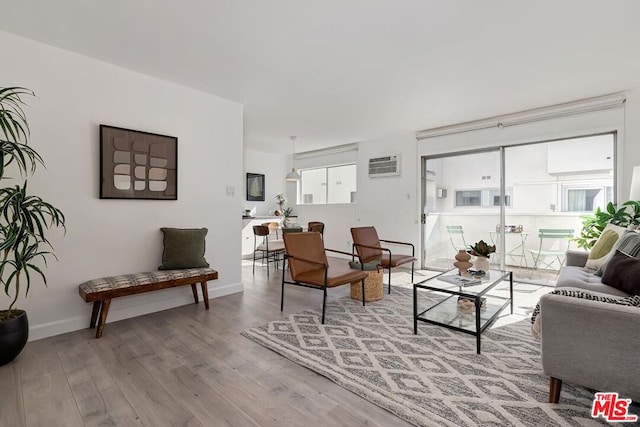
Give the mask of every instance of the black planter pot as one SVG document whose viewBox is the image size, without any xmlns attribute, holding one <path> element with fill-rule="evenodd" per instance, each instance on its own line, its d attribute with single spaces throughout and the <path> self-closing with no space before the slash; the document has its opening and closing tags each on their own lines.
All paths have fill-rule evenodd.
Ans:
<svg viewBox="0 0 640 427">
<path fill-rule="evenodd" d="M 23 349 L 28 339 L 29 328 L 27 314 L 24 310 L 14 310 L 17 316 L 7 320 L 0 321 L 0 367 L 14 360 Z M 0 311 L 5 314 L 7 311 Z"/>
</svg>

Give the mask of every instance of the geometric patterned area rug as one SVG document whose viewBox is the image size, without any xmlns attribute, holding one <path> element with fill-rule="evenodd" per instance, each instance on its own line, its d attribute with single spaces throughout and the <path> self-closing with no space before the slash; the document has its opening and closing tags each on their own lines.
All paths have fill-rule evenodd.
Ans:
<svg viewBox="0 0 640 427">
<path fill-rule="evenodd" d="M 383 300 L 368 303 L 364 308 L 360 302 L 347 297 L 328 302 L 325 325 L 320 324 L 321 312 L 309 310 L 244 331 L 242 335 L 323 376 L 416 426 L 582 426 L 599 425 L 604 422 L 590 418 L 593 391 L 563 383 L 560 404 L 548 404 L 549 380 L 542 372 L 539 345 L 531 336 L 529 318 L 500 327 L 494 326 L 482 334 L 482 354 L 477 356 L 475 336 L 420 322 L 417 336 L 413 334 L 412 290 L 394 286 L 391 296 L 385 292 Z M 425 294 L 421 306 L 428 302 L 429 295 Z"/>
</svg>

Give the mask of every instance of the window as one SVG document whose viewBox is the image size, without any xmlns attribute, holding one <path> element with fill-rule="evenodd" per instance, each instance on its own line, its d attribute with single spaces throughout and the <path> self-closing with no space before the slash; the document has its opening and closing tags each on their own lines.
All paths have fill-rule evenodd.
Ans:
<svg viewBox="0 0 640 427">
<path fill-rule="evenodd" d="M 320 168 L 316 169 L 301 170 L 301 191 L 303 204 L 327 204 L 327 174 L 326 172 L 327 168 Z"/>
<path fill-rule="evenodd" d="M 455 207 L 495 207 L 501 205 L 500 189 L 496 188 L 485 188 L 487 189 L 467 190 L 455 190 Z M 505 196 L 505 206 L 511 207 L 511 198 L 512 188 L 507 188 Z"/>
<path fill-rule="evenodd" d="M 497 207 L 501 205 L 500 189 L 489 189 L 490 206 Z M 505 206 L 511 207 L 511 188 L 507 188 L 505 196 Z"/>
<path fill-rule="evenodd" d="M 463 191 L 456 191 L 456 207 L 463 206 L 481 206 L 481 190 L 474 190 L 470 191 L 467 190 Z"/>
<path fill-rule="evenodd" d="M 593 212 L 598 207 L 604 209 L 607 203 L 613 201 L 613 187 L 605 183 L 600 184 L 587 184 L 567 185 L 563 186 L 563 211 L 568 212 Z"/>
<path fill-rule="evenodd" d="M 301 190 L 299 204 L 334 204 L 355 203 L 356 193 L 356 164 L 347 165 L 301 170 L 301 179 L 300 186 Z"/>
</svg>

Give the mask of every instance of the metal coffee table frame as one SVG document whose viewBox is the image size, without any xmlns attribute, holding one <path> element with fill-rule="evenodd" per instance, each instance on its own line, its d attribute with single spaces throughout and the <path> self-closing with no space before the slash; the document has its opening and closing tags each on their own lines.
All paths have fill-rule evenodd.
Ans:
<svg viewBox="0 0 640 427">
<path fill-rule="evenodd" d="M 437 280 L 446 275 L 455 275 L 452 270 L 414 284 L 413 291 L 414 334 L 417 334 L 418 326 L 418 321 L 432 324 L 476 336 L 477 354 L 481 354 L 481 335 L 495 320 L 506 306 L 510 304 L 510 311 L 513 315 L 513 273 L 509 271 L 491 270 L 489 274 L 490 279 L 478 285 L 466 286 L 460 286 L 450 283 Z M 451 323 L 459 319 L 457 302 L 459 297 L 464 297 L 474 301 L 475 328 L 455 326 Z M 447 294 L 444 299 L 418 313 L 418 289 Z M 490 291 L 505 280 L 509 280 L 509 298 L 490 294 Z M 486 308 L 481 308 L 481 299 L 486 297 Z M 430 312 L 434 315 L 429 318 Z"/>
</svg>

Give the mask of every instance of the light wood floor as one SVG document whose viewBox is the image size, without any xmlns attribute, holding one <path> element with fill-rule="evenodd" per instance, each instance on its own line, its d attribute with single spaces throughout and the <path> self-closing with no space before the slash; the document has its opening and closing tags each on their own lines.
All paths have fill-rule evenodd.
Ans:
<svg viewBox="0 0 640 427">
<path fill-rule="evenodd" d="M 404 421 L 322 377 L 241 336 L 243 330 L 279 318 L 280 273 L 271 274 L 271 281 L 267 282 L 264 267 L 258 267 L 253 279 L 250 265 L 243 267 L 245 292 L 211 300 L 211 310 L 205 311 L 201 303 L 107 324 L 103 338 L 95 340 L 93 330 L 83 330 L 29 343 L 15 361 L 0 368 L 0 426 L 151 426 L 407 426 Z M 284 315 L 321 306 L 322 292 L 288 286 L 286 294 Z M 329 291 L 329 300 L 348 295 L 349 286 Z"/>
</svg>

